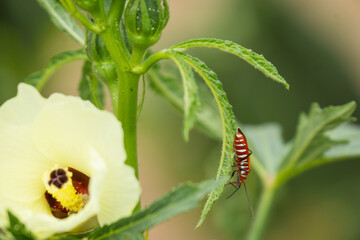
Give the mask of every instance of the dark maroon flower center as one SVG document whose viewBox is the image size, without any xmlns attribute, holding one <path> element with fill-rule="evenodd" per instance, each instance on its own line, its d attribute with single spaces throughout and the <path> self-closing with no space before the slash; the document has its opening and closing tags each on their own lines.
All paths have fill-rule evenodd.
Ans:
<svg viewBox="0 0 360 240">
<path fill-rule="evenodd" d="M 72 183 L 77 193 L 84 195 L 89 195 L 89 191 L 88 189 L 90 178 L 85 174 L 73 168 L 69 167 L 67 170 L 72 173 L 72 178 L 71 176 Z M 51 194 L 46 191 L 45 193 L 45 197 L 50 207 L 52 214 L 57 218 L 65 218 L 69 216 L 71 212 L 62 206 L 60 202 L 55 199 Z M 53 185 L 60 189 L 68 181 L 68 177 L 64 169 L 58 168 L 60 169 L 53 170 L 50 174 L 50 179 L 48 183 L 49 185 Z"/>
</svg>

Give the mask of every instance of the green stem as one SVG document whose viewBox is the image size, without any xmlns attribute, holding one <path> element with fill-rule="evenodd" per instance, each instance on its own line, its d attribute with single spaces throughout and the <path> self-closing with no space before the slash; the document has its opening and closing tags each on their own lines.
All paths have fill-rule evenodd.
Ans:
<svg viewBox="0 0 360 240">
<path fill-rule="evenodd" d="M 274 198 L 277 187 L 274 185 L 275 181 L 271 181 L 271 183 L 266 185 L 265 188 L 264 192 L 262 194 L 260 201 L 255 218 L 254 222 L 251 228 L 248 236 L 248 240 L 256 240 L 261 239 L 261 237 L 264 231 L 266 226 L 266 222 L 268 218 Z"/>
<path fill-rule="evenodd" d="M 137 137 L 136 133 L 137 125 L 137 112 L 138 90 L 138 86 L 140 74 L 134 73 L 130 71 L 133 66 L 140 65 L 144 51 L 143 49 L 138 49 L 134 47 L 133 53 L 131 57 L 123 41 L 123 39 L 116 23 L 111 27 L 100 34 L 116 66 L 118 77 L 118 95 L 117 110 L 114 105 L 114 113 L 122 125 L 124 133 L 124 142 L 127 155 L 126 163 L 133 168 L 138 179 L 137 149 Z"/>
<path fill-rule="evenodd" d="M 137 126 L 138 92 L 138 84 L 141 75 L 132 71 L 133 66 L 141 65 L 143 56 L 146 50 L 142 48 L 133 47 L 133 51 L 131 55 L 125 44 L 123 37 L 119 28 L 119 22 L 125 2 L 124 0 L 113 1 L 110 10 L 107 21 L 102 18 L 100 13 L 97 23 L 105 29 L 99 33 L 115 65 L 117 73 L 118 85 L 116 91 L 116 86 L 111 86 L 110 90 L 112 99 L 113 104 L 113 110 L 116 117 L 121 122 L 124 134 L 124 143 L 127 156 L 126 164 L 134 168 L 136 177 L 139 178 L 138 174 L 137 151 Z M 140 202 L 135 209 L 135 211 L 140 208 Z M 117 102 L 115 99 L 117 93 Z"/>
<path fill-rule="evenodd" d="M 109 93 L 110 91 L 110 96 L 112 104 L 114 114 L 117 111 L 118 107 L 118 85 L 116 83 L 110 84 L 108 82 L 107 86 L 108 84 Z"/>
<path fill-rule="evenodd" d="M 122 124 L 123 129 L 124 133 L 124 139 L 125 147 L 127 154 L 127 158 L 126 163 L 131 166 L 135 169 L 135 173 L 138 179 L 137 149 L 137 138 L 136 134 L 137 122 L 137 109 L 138 89 L 139 75 L 133 73 L 127 72 L 123 72 L 123 80 L 119 82 L 119 93 L 117 117 Z"/>
<path fill-rule="evenodd" d="M 99 0 L 99 13 L 101 17 L 101 19 L 106 19 L 106 14 L 104 6 L 104 0 Z"/>
<path fill-rule="evenodd" d="M 117 25 L 120 21 L 126 2 L 125 0 L 117 0 L 111 2 L 110 9 L 108 15 L 108 23 L 110 24 L 117 23 Z"/>
<path fill-rule="evenodd" d="M 101 28 L 96 24 L 94 24 L 86 17 L 79 11 L 75 5 L 72 0 L 60 0 L 60 1 L 66 10 L 72 15 L 83 25 L 92 32 L 99 33 L 101 32 Z"/>
<path fill-rule="evenodd" d="M 139 74 L 143 74 L 147 72 L 151 67 L 154 64 L 160 60 L 166 58 L 168 58 L 168 51 L 171 51 L 167 49 L 164 49 L 153 54 L 148 58 L 146 60 L 143 64 L 135 65 L 132 70 L 134 72 Z"/>
<path fill-rule="evenodd" d="M 127 153 L 127 158 L 126 163 L 129 165 L 134 167 L 136 175 L 138 179 L 137 149 L 137 137 L 136 133 L 137 127 L 137 120 L 138 98 L 138 86 L 140 75 L 132 72 L 127 71 L 123 72 L 124 80 L 119 82 L 118 119 L 122 122 L 124 133 L 124 138 L 125 146 Z M 142 58 L 146 50 L 139 48 L 137 48 L 134 46 L 130 62 L 132 66 L 141 64 Z"/>
<path fill-rule="evenodd" d="M 120 33 L 118 26 L 108 26 L 110 27 L 106 30 L 99 34 L 100 36 L 103 40 L 112 58 L 115 64 L 118 71 L 118 74 L 125 71 L 129 71 L 130 69 L 130 54 L 128 50 Z M 118 76 L 122 78 L 118 78 L 119 82 L 123 79 L 123 74 Z"/>
</svg>

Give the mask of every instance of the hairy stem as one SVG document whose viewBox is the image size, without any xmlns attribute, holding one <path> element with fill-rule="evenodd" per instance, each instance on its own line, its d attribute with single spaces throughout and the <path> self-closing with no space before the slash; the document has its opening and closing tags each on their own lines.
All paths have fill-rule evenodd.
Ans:
<svg viewBox="0 0 360 240">
<path fill-rule="evenodd" d="M 137 150 L 137 137 L 136 133 L 137 127 L 137 111 L 138 89 L 139 75 L 128 72 L 123 72 L 123 80 L 119 82 L 119 93 L 117 117 L 122 124 L 123 129 L 124 133 L 124 139 L 125 147 L 127 154 L 127 158 L 126 163 L 134 168 L 137 179 L 138 177 Z"/>
<path fill-rule="evenodd" d="M 165 49 L 152 54 L 143 64 L 139 65 L 135 65 L 132 70 L 132 71 L 137 73 L 139 74 L 143 74 L 147 72 L 155 63 L 162 59 L 167 58 L 168 58 L 167 51 L 169 50 Z"/>
<path fill-rule="evenodd" d="M 111 4 L 110 9 L 108 15 L 108 22 L 109 24 L 113 24 L 113 23 L 117 24 L 119 23 L 122 16 L 123 12 L 126 2 L 126 0 L 115 0 L 117 1 L 112 1 Z"/>
<path fill-rule="evenodd" d="M 118 97 L 117 106 L 113 106 L 115 115 L 122 124 L 122 126 L 124 133 L 124 142 L 127 155 L 126 163 L 130 166 L 134 168 L 136 176 L 138 177 L 137 150 L 136 132 L 137 120 L 137 110 L 138 84 L 140 75 L 130 72 L 131 67 L 130 58 L 130 54 L 125 45 L 117 24 L 112 25 L 114 26 L 109 26 L 106 31 L 105 31 L 100 34 L 116 66 L 118 78 Z"/>
<path fill-rule="evenodd" d="M 72 0 L 60 0 L 60 1 L 66 10 L 72 15 L 83 25 L 92 32 L 99 33 L 101 32 L 101 28 L 96 24 L 94 24 L 78 10 L 76 6 Z"/>
</svg>

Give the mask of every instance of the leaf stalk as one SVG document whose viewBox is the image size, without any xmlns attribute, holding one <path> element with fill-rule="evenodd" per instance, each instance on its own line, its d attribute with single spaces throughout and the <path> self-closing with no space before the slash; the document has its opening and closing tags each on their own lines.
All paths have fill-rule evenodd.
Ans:
<svg viewBox="0 0 360 240">
<path fill-rule="evenodd" d="M 272 180 L 272 181 L 267 182 L 267 184 L 263 187 L 265 188 L 263 192 L 262 193 L 258 208 L 257 209 L 257 213 L 256 213 L 254 222 L 249 232 L 249 234 L 247 239 L 250 240 L 257 240 L 261 239 L 261 237 L 266 227 L 266 223 L 268 218 L 271 211 L 271 208 L 273 204 L 275 195 L 277 188 L 277 187 L 274 183 L 276 182 Z"/>
</svg>

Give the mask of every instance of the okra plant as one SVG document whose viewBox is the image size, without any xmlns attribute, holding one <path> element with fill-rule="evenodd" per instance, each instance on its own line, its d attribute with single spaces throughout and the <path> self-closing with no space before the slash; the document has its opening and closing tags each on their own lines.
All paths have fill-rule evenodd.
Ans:
<svg viewBox="0 0 360 240">
<path fill-rule="evenodd" d="M 350 123 L 356 104 L 352 102 L 339 106 L 321 107 L 314 102 L 309 113 L 300 115 L 297 131 L 291 141 L 285 144 L 281 137 L 281 127 L 276 124 L 249 126 L 237 122 L 221 83 L 216 74 L 201 60 L 185 52 L 189 49 L 198 47 L 215 48 L 237 56 L 288 90 L 289 85 L 272 64 L 262 56 L 233 42 L 213 38 L 193 39 L 159 51 L 151 51 L 151 47 L 158 41 L 169 19 L 169 9 L 167 0 L 37 0 L 57 27 L 80 45 L 80 50 L 62 52 L 53 57 L 45 68 L 28 76 L 18 87 L 18 95 L 0 106 L 0 239 L 147 239 L 150 228 L 176 215 L 197 207 L 202 199 L 207 195 L 207 199 L 196 227 L 200 227 L 215 201 L 219 198 L 228 182 L 232 171 L 234 154 L 233 145 L 236 128 L 240 126 L 246 134 L 253 153 L 250 158 L 254 171 L 262 180 L 263 189 L 261 198 L 252 200 L 258 202 L 252 227 L 249 231 L 249 239 L 260 239 L 265 227 L 278 189 L 290 179 L 309 169 L 330 162 L 360 157 L 360 127 Z M 177 187 L 145 208 L 140 205 L 141 192 L 139 182 L 137 148 L 137 122 L 144 101 L 146 87 L 139 91 L 141 80 L 162 96 L 183 113 L 183 137 L 186 142 L 189 138 L 189 132 L 195 125 L 211 136 L 222 141 L 222 150 L 217 173 L 213 179 L 198 183 L 186 183 Z M 78 86 L 80 98 L 56 93 L 45 99 L 39 94 L 53 73 L 64 65 L 75 60 L 83 60 L 82 76 Z M 104 110 L 106 91 L 110 95 L 112 114 Z M 207 85 L 214 101 L 210 101 L 208 95 L 200 94 L 198 88 Z M 161 63 L 166 59 L 171 60 L 173 65 Z"/>
</svg>

